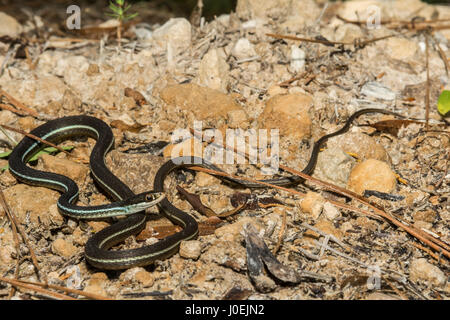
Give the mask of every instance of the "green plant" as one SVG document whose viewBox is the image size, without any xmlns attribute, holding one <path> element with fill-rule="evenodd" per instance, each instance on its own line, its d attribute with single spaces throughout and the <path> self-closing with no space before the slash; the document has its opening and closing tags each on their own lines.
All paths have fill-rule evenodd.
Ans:
<svg viewBox="0 0 450 320">
<path fill-rule="evenodd" d="M 439 112 L 442 116 L 446 116 L 450 115 L 450 91 L 446 90 L 444 90 L 441 94 L 438 99 L 437 106 Z"/>
<path fill-rule="evenodd" d="M 112 12 L 106 14 L 118 20 L 119 24 L 117 28 L 117 38 L 120 46 L 121 40 L 121 35 L 122 23 L 125 21 L 130 20 L 134 18 L 138 15 L 138 13 L 128 14 L 127 12 L 131 8 L 131 4 L 127 4 L 124 0 L 111 0 L 109 4 L 109 8 Z"/>
</svg>

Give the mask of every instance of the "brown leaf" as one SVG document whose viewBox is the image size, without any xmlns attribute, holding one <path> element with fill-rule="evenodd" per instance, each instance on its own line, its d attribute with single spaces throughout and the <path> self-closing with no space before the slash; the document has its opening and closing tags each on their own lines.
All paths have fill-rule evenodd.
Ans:
<svg viewBox="0 0 450 320">
<path fill-rule="evenodd" d="M 176 187 L 179 193 L 183 195 L 186 199 L 196 211 L 208 217 L 216 216 L 216 213 L 211 209 L 205 206 L 201 201 L 199 196 L 195 194 L 191 193 L 190 193 L 178 185 L 177 187 Z"/>
<path fill-rule="evenodd" d="M 110 123 L 111 127 L 119 129 L 122 131 L 129 131 L 135 133 L 137 133 L 141 131 L 144 126 L 137 123 L 130 125 L 127 124 L 121 120 L 114 120 Z"/>
<path fill-rule="evenodd" d="M 192 206 L 196 211 L 208 217 L 215 217 L 224 218 L 235 214 L 242 210 L 246 206 L 246 202 L 243 203 L 236 208 L 228 211 L 217 214 L 211 209 L 203 204 L 201 201 L 199 196 L 195 194 L 190 193 L 181 187 L 177 185 L 177 190 L 181 193 Z"/>
<path fill-rule="evenodd" d="M 411 124 L 416 123 L 420 124 L 423 122 L 412 120 L 386 120 L 382 121 L 379 121 L 375 123 L 368 125 L 376 129 L 381 132 L 386 132 L 391 134 L 395 136 L 397 136 L 398 132 L 399 131 L 401 127 L 405 127 Z"/>
<path fill-rule="evenodd" d="M 124 94 L 126 97 L 130 97 L 134 99 L 137 105 L 141 106 L 144 105 L 148 104 L 148 103 L 143 95 L 139 92 L 133 89 L 126 87 L 128 88 L 125 88 Z"/>
</svg>

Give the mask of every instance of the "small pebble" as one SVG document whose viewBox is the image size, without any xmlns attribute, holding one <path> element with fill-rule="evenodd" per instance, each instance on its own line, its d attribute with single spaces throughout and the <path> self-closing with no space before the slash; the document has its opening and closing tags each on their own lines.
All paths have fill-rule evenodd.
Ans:
<svg viewBox="0 0 450 320">
<path fill-rule="evenodd" d="M 420 259 L 415 259 L 411 262 L 410 267 L 410 280 L 414 282 L 421 281 L 425 281 L 429 282 L 434 285 L 438 286 L 442 286 L 446 284 L 447 278 L 444 273 L 436 266 L 430 263 L 424 258 L 418 258 Z"/>
<path fill-rule="evenodd" d="M 180 245 L 180 248 L 179 253 L 181 257 L 194 260 L 198 259 L 201 253 L 202 247 L 201 242 L 197 240 L 190 240 L 186 241 L 182 241 Z"/>
<path fill-rule="evenodd" d="M 363 194 L 365 190 L 374 190 L 387 193 L 393 192 L 396 186 L 396 176 L 387 163 L 374 159 L 370 159 L 358 164 L 352 169 L 347 185 L 349 189 L 361 195 Z"/>
</svg>

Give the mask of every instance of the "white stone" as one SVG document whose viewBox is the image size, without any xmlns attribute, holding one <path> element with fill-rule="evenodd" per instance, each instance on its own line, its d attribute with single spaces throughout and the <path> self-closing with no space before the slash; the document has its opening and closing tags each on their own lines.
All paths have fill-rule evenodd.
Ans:
<svg viewBox="0 0 450 320">
<path fill-rule="evenodd" d="M 225 93 L 227 92 L 227 88 L 229 81 L 228 77 L 229 75 L 229 66 L 226 60 L 225 52 L 221 49 L 216 49 L 214 48 L 207 52 L 202 59 L 199 67 L 198 76 L 198 82 L 200 85 L 209 87 L 209 88 L 221 91 Z"/>
<path fill-rule="evenodd" d="M 8 15 L 3 12 L 0 12 L 0 36 L 5 36 L 16 37 L 22 32 L 22 28 L 21 24 L 18 23 L 16 19 Z"/>
<path fill-rule="evenodd" d="M 340 211 L 332 204 L 328 202 L 325 202 L 323 206 L 323 212 L 324 214 L 327 218 L 328 219 L 332 221 L 333 220 L 340 216 Z"/>
<path fill-rule="evenodd" d="M 415 259 L 411 262 L 410 269 L 410 280 L 414 282 L 418 281 L 427 281 L 431 283 L 431 285 L 441 286 L 445 285 L 447 281 L 447 277 L 445 276 L 444 272 L 440 270 L 437 266 L 433 265 L 426 260 L 428 259 L 422 258 Z"/>
<path fill-rule="evenodd" d="M 306 55 L 304 51 L 296 46 L 297 45 L 292 45 L 291 48 L 291 61 L 290 65 L 291 71 L 297 73 L 303 71 L 305 66 L 305 59 Z"/>
<path fill-rule="evenodd" d="M 166 50 L 172 49 L 174 55 L 178 54 L 185 50 L 189 49 L 191 45 L 191 25 L 187 19 L 183 18 L 172 18 L 163 25 L 157 29 L 153 31 L 152 38 L 160 47 Z"/>
<path fill-rule="evenodd" d="M 233 48 L 232 51 L 232 55 L 238 59 L 239 60 L 248 58 L 253 57 L 257 55 L 255 50 L 253 44 L 251 44 L 249 40 L 245 38 L 240 38 L 236 43 Z"/>
</svg>

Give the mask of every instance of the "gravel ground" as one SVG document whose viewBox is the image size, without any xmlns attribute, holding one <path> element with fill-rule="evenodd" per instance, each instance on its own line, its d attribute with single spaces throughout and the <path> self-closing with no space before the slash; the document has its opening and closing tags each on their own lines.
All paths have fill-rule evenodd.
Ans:
<svg viewBox="0 0 450 320">
<path fill-rule="evenodd" d="M 450 137 L 447 124 L 434 107 L 441 91 L 450 85 L 445 62 L 450 31 L 439 27 L 436 19 L 450 19 L 450 7 L 428 5 L 417 0 L 373 1 L 384 23 L 375 28 L 350 22 L 371 20 L 366 1 L 331 3 L 323 1 L 265 1 L 239 0 L 235 11 L 208 21 L 194 17 L 190 20 L 139 5 L 139 20 L 125 28 L 121 45 L 117 43 L 114 29 L 99 32 L 105 19 L 97 6 L 82 7 L 83 31 L 64 31 L 65 3 L 60 2 L 40 8 L 30 7 L 19 12 L 10 6 L 1 6 L 0 19 L 6 22 L 0 29 L 1 100 L 0 123 L 29 131 L 49 119 L 76 114 L 94 115 L 112 126 L 116 142 L 105 163 L 136 193 L 150 189 L 157 169 L 180 149 L 176 142 L 179 129 L 186 131 L 200 123 L 203 129 L 214 128 L 224 135 L 232 130 L 277 129 L 280 163 L 300 171 L 307 164 L 314 141 L 340 128 L 354 111 L 369 107 L 391 110 L 414 121 L 401 121 L 396 117 L 378 114 L 362 115 L 347 133 L 330 139 L 320 154 L 313 177 L 363 195 L 365 190 L 375 190 L 391 197 L 383 199 L 372 195 L 368 199 L 394 220 L 426 236 L 449 246 L 450 196 L 448 165 Z M 6 169 L 0 176 L 3 194 L 37 259 L 39 272 L 34 268 L 29 247 L 23 242 L 16 246 L 14 230 L 4 210 L 0 211 L 0 277 L 11 279 L 42 281 L 116 299 L 450 299 L 448 258 L 385 218 L 345 209 L 331 202 L 345 203 L 355 208 L 368 209 L 358 202 L 310 181 L 293 188 L 304 195 L 273 189 L 246 189 L 230 186 L 205 173 L 185 170 L 174 173 L 165 182 L 172 204 L 194 216 L 201 226 L 199 239 L 183 242 L 178 254 L 152 265 L 121 271 L 96 270 L 84 261 L 84 245 L 89 237 L 112 222 L 77 221 L 61 216 L 55 205 L 60 193 L 49 189 L 20 184 Z M 95 205 L 110 201 L 95 185 L 87 165 L 93 139 L 63 142 L 81 162 L 66 154 L 44 155 L 32 166 L 70 176 L 81 187 L 80 204 Z M 120 250 L 150 244 L 177 230 L 167 219 L 158 216 L 156 207 L 151 209 L 145 231 L 117 246 Z M 12 293 L 10 286 L 0 280 L 0 299 L 45 299 L 49 296 L 22 288 Z M 248 162 L 219 166 L 228 172 L 258 179 L 268 177 Z M 176 185 L 200 197 L 201 203 L 218 216 L 202 216 L 176 189 Z M 4 152 L 23 135 L 10 131 L 0 136 Z M 236 210 L 243 199 L 250 199 L 242 210 Z M 13 110 L 23 104 L 33 111 Z M 315 41 L 281 38 L 287 35 Z M 190 151 L 192 139 L 182 142 Z M 431 34 L 425 33 L 425 25 L 434 28 Z"/>
</svg>

